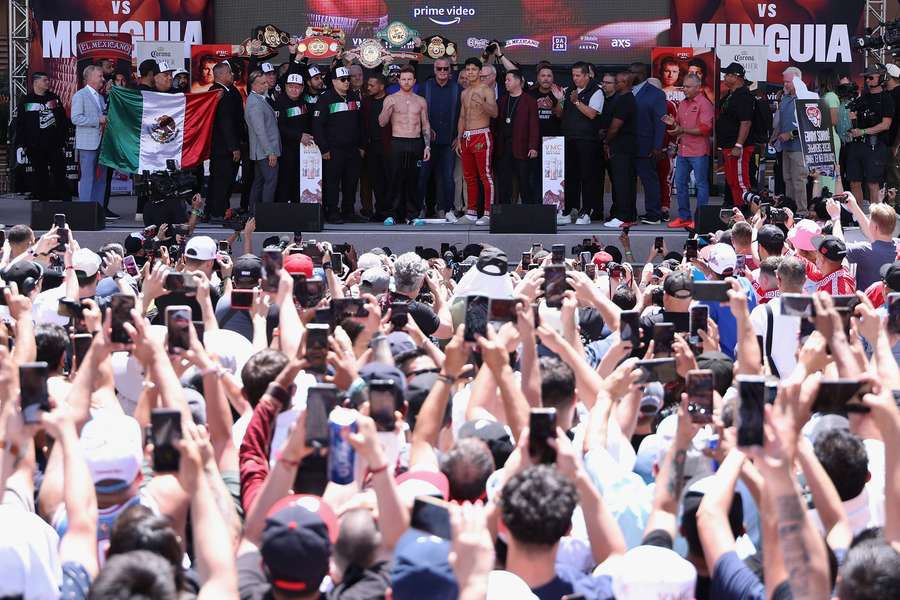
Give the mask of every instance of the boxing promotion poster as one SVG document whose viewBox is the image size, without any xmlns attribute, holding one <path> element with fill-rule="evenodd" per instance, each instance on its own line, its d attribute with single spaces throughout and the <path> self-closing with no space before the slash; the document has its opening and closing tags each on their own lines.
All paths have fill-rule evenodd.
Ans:
<svg viewBox="0 0 900 600">
<path fill-rule="evenodd" d="M 247 58 L 237 58 L 240 51 L 239 46 L 230 44 L 209 44 L 191 46 L 191 68 L 190 72 L 191 82 L 191 93 L 208 92 L 214 81 L 213 76 L 213 67 L 219 62 L 227 60 L 231 66 L 234 77 L 234 85 L 246 99 L 247 93 Z"/>
<path fill-rule="evenodd" d="M 677 47 L 660 47 L 652 49 L 651 58 L 651 71 L 654 77 L 659 79 L 668 100 L 677 103 L 684 99 L 683 84 L 685 75 L 691 73 L 698 76 L 701 81 L 701 90 L 711 102 L 715 102 L 715 57 L 712 51 L 700 49 Z"/>
<path fill-rule="evenodd" d="M 791 63 L 802 70 L 806 81 L 811 82 L 818 70 L 828 65 L 841 73 L 857 75 L 863 68 L 863 54 L 851 49 L 851 38 L 864 32 L 866 0 L 671 0 L 671 45 L 695 48 L 712 48 L 725 45 L 764 46 L 768 48 L 768 82 L 780 84 L 783 70 Z"/>
</svg>

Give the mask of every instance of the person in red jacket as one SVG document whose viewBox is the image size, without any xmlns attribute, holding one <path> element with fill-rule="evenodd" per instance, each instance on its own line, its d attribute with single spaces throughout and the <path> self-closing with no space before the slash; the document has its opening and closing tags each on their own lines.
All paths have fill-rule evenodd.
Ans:
<svg viewBox="0 0 900 600">
<path fill-rule="evenodd" d="M 530 95 L 523 93 L 523 77 L 519 70 L 511 70 L 506 73 L 505 86 L 508 93 L 500 99 L 498 116 L 493 122 L 493 134 L 496 146 L 495 160 L 498 183 L 497 198 L 499 203 L 509 203 L 517 201 L 513 196 L 513 181 L 517 186 L 517 195 L 521 197 L 524 204 L 537 204 L 540 200 L 539 190 L 528 183 L 534 180 L 533 170 L 540 168 L 537 162 L 540 141 L 538 116 L 536 100 Z"/>
</svg>

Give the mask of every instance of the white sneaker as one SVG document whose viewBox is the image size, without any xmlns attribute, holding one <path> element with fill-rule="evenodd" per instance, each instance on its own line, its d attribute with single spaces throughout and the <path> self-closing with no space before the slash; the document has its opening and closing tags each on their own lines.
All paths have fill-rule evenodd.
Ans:
<svg viewBox="0 0 900 600">
<path fill-rule="evenodd" d="M 579 216 L 579 212 L 578 210 L 573 208 L 569 213 L 568 218 L 569 216 L 570 222 L 575 223 L 576 220 Z"/>
<path fill-rule="evenodd" d="M 136 213 L 135 216 L 135 220 L 138 224 L 139 223 L 143 224 L 143 214 L 141 213 Z"/>
<path fill-rule="evenodd" d="M 590 216 L 586 213 L 580 215 L 576 221 L 576 224 L 581 225 L 587 225 L 591 224 L 591 220 Z"/>
<path fill-rule="evenodd" d="M 470 215 L 466 214 L 456 220 L 456 224 L 467 225 L 475 223 L 476 219 Z"/>
<path fill-rule="evenodd" d="M 613 218 L 603 224 L 603 227 L 616 229 L 621 228 L 624 223 L 617 218 Z"/>
<path fill-rule="evenodd" d="M 483 226 L 490 225 L 490 216 L 486 214 L 479 218 L 475 221 L 475 225 L 479 226 Z"/>
<path fill-rule="evenodd" d="M 459 220 L 454 211 L 450 210 L 452 211 L 447 211 L 445 217 L 447 223 L 450 224 L 456 224 Z"/>
<path fill-rule="evenodd" d="M 562 213 L 558 213 L 556 220 L 558 226 L 566 225 L 570 225 L 572 222 L 569 216 Z"/>
</svg>

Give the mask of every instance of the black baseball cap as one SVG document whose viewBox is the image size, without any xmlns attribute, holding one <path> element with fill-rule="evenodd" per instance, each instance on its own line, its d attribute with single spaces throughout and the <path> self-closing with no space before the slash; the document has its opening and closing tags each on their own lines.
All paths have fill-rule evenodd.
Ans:
<svg viewBox="0 0 900 600">
<path fill-rule="evenodd" d="M 487 247 L 482 250 L 479 255 L 476 264 L 477 269 L 483 273 L 491 275 L 505 275 L 508 268 L 508 256 L 502 251 L 493 247 Z"/>
<path fill-rule="evenodd" d="M 768 224 L 763 226 L 758 232 L 757 239 L 760 245 L 767 246 L 782 245 L 785 240 L 785 233 L 777 226 Z"/>
<path fill-rule="evenodd" d="M 146 59 L 140 63 L 139 68 L 139 74 L 142 78 L 148 75 L 155 75 L 159 74 L 159 66 L 156 60 L 152 59 Z"/>
<path fill-rule="evenodd" d="M 746 74 L 745 69 L 739 62 L 733 62 L 725 67 L 720 69 L 721 74 L 733 74 L 741 77 L 742 78 L 746 79 Z"/>
<path fill-rule="evenodd" d="M 241 288 L 257 286 L 262 275 L 262 262 L 260 258 L 252 254 L 246 254 L 236 258 L 234 261 L 233 275 L 235 285 Z"/>
<path fill-rule="evenodd" d="M 459 430 L 458 439 L 468 438 L 470 437 L 482 440 L 490 450 L 497 468 L 503 466 L 515 447 L 506 427 L 499 422 L 480 419 L 478 420 L 465 422 Z"/>
<path fill-rule="evenodd" d="M 693 280 L 691 276 L 681 271 L 673 271 L 664 279 L 663 288 L 666 294 L 681 299 L 686 299 L 692 297 L 693 293 Z"/>
<path fill-rule="evenodd" d="M 880 274 L 887 288 L 888 288 L 894 291 L 900 291 L 900 261 L 895 261 L 895 262 L 881 266 Z"/>
<path fill-rule="evenodd" d="M 332 509 L 320 497 L 308 495 L 294 495 L 285 498 L 274 505 L 267 515 L 260 548 L 261 557 L 267 569 L 272 586 L 279 590 L 295 593 L 315 591 L 328 573 L 332 544 L 336 541 L 338 530 L 337 519 Z"/>
<path fill-rule="evenodd" d="M 840 262 L 847 256 L 847 248 L 845 243 L 840 239 L 832 235 L 820 236 L 811 237 L 811 242 L 818 253 L 822 255 L 827 259 L 833 262 Z"/>
<path fill-rule="evenodd" d="M 33 261 L 23 259 L 16 262 L 6 268 L 2 273 L 2 279 L 7 284 L 15 282 L 17 286 L 19 294 L 28 295 L 35 287 L 37 283 L 44 274 L 44 270 L 41 264 Z"/>
</svg>

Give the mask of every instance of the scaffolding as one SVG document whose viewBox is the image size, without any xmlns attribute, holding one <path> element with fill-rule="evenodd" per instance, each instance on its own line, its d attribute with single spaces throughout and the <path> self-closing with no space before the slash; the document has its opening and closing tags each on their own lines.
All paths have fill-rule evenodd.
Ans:
<svg viewBox="0 0 900 600">
<path fill-rule="evenodd" d="M 18 101 L 28 90 L 27 80 L 29 59 L 28 55 L 31 38 L 29 15 L 29 0 L 8 0 L 9 12 L 9 86 L 10 120 L 14 117 Z"/>
<path fill-rule="evenodd" d="M 867 0 L 866 4 L 865 19 L 865 27 L 875 33 L 882 33 L 883 25 L 887 19 L 887 0 Z M 883 47 L 877 50 L 871 50 L 865 53 L 865 66 L 868 67 L 872 64 L 885 64 L 887 49 Z"/>
</svg>

